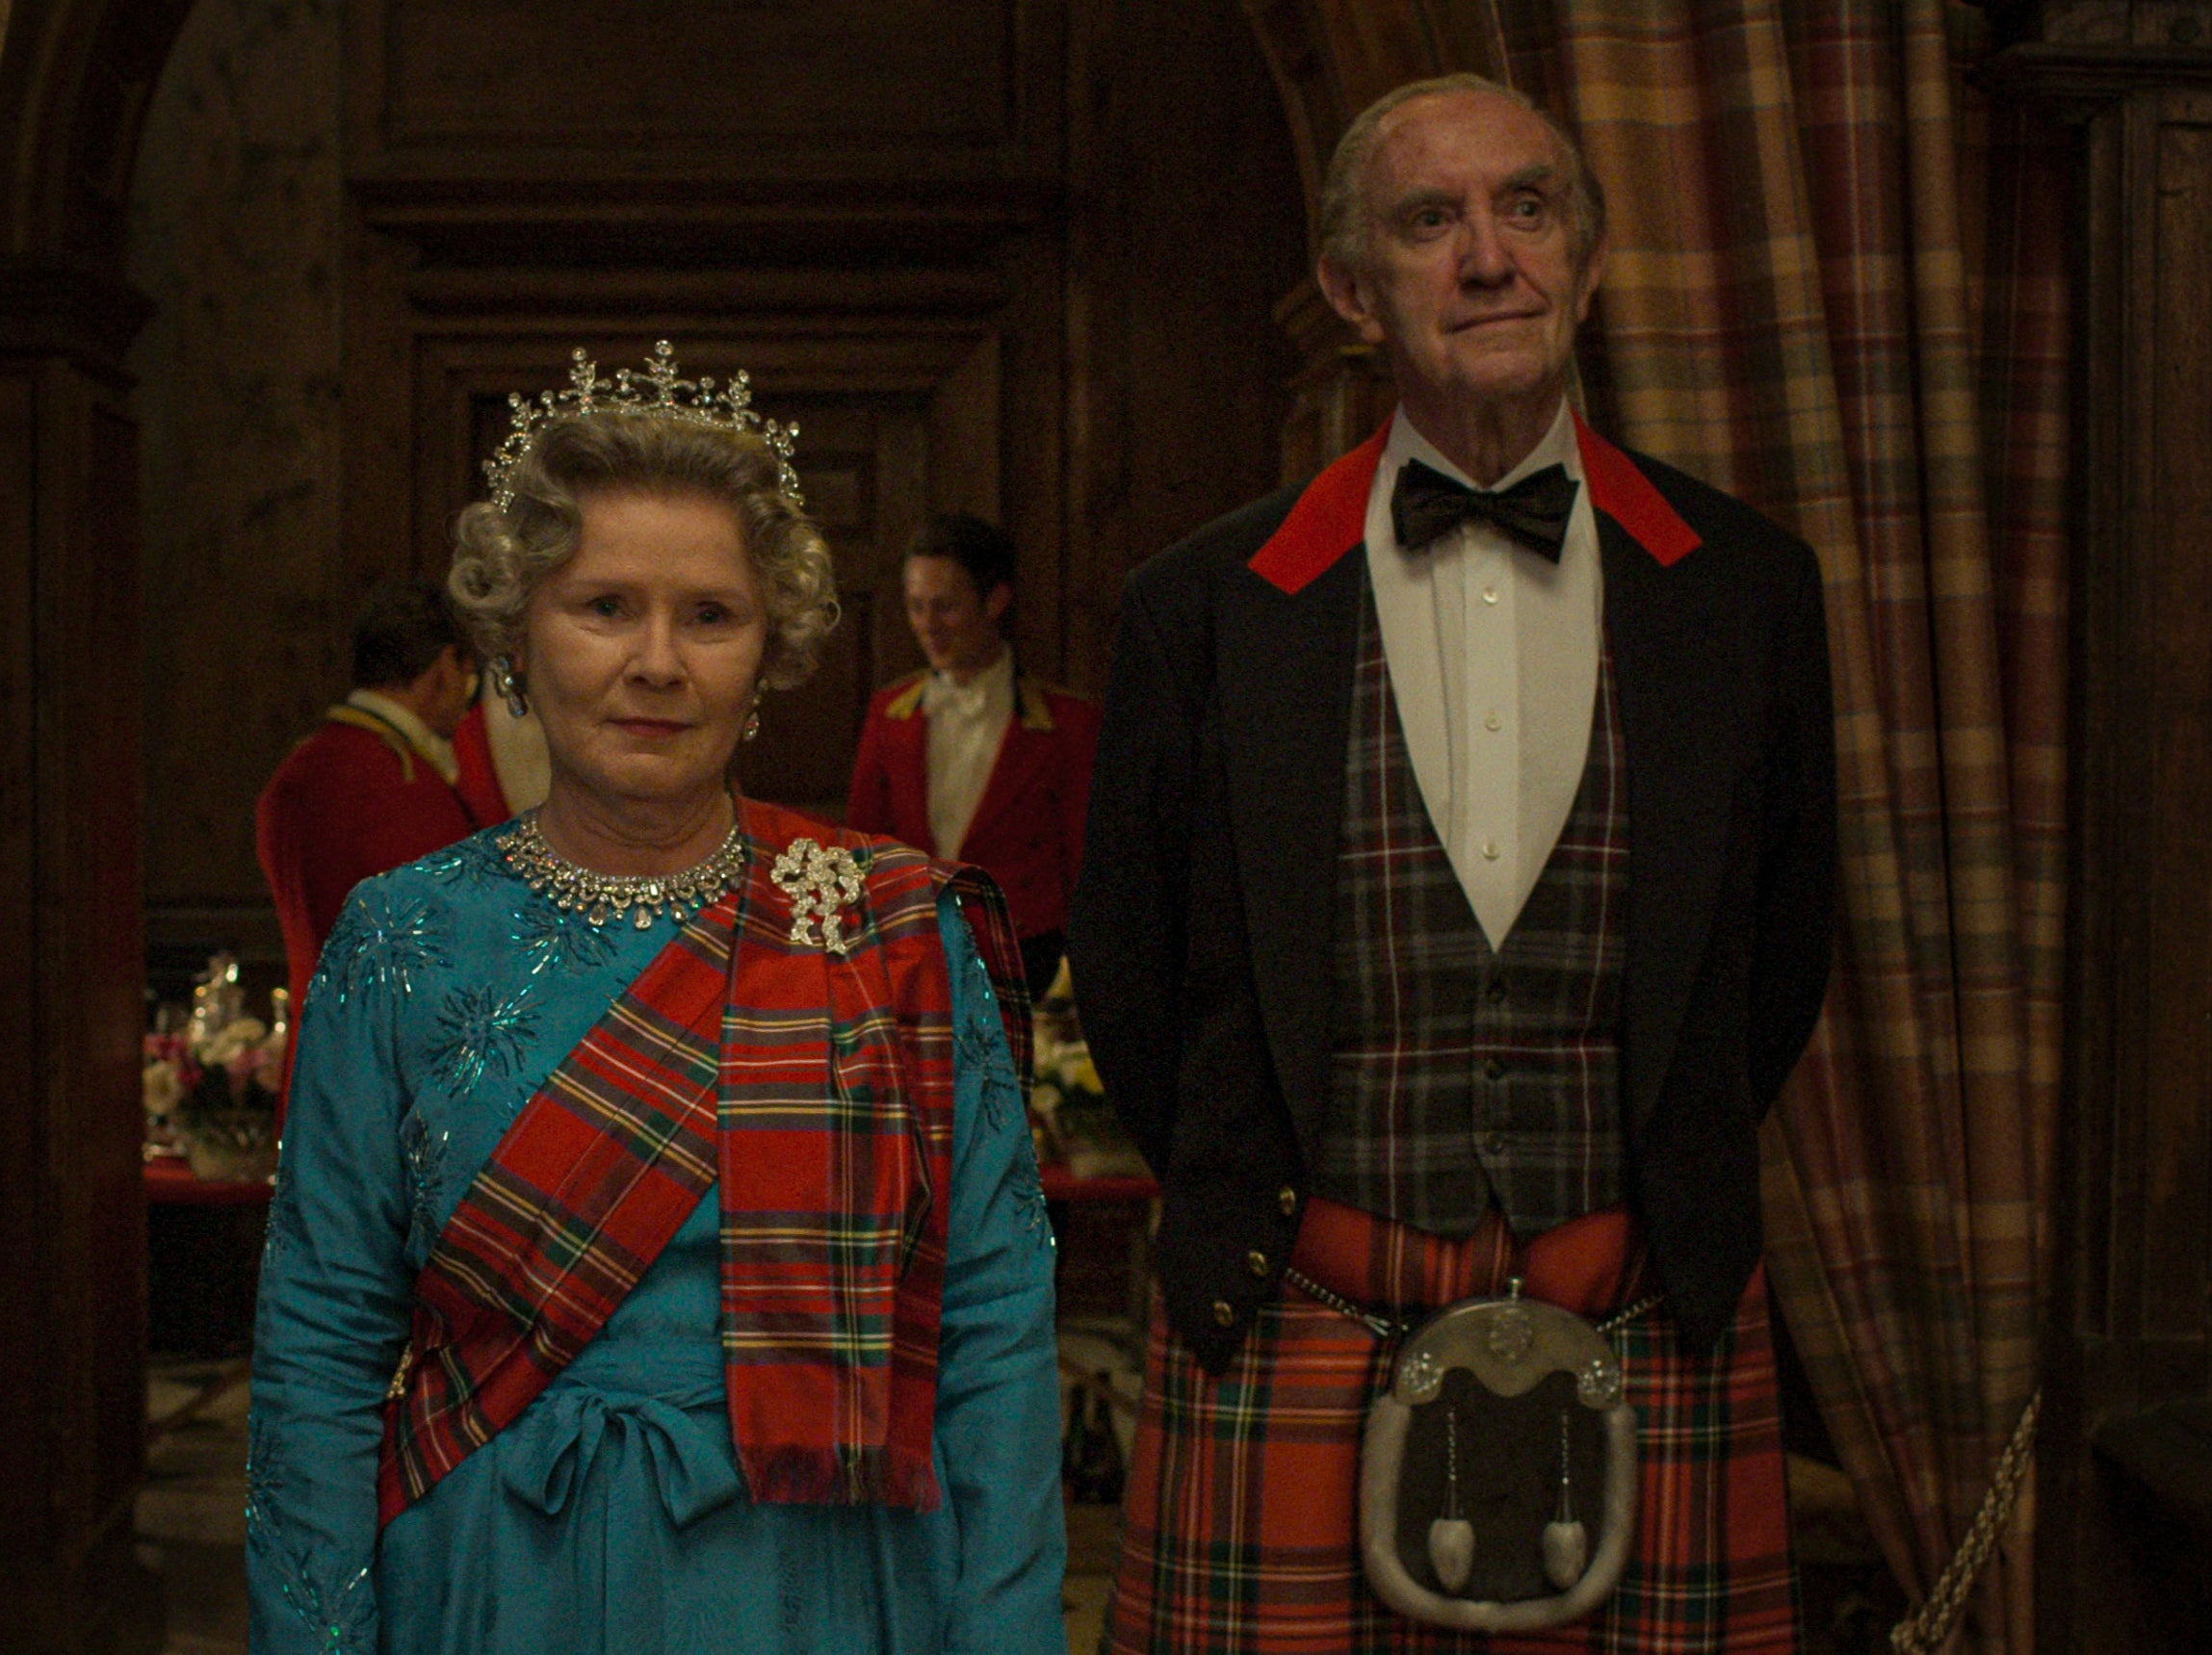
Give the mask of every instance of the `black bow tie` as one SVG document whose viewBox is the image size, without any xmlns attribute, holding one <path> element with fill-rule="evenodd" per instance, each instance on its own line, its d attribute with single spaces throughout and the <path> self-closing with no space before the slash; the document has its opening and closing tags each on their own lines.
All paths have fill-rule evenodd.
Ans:
<svg viewBox="0 0 2212 1655">
<path fill-rule="evenodd" d="M 1546 558 L 1557 563 L 1578 485 L 1558 463 L 1539 470 L 1509 488 L 1495 492 L 1470 489 L 1418 459 L 1411 459 L 1398 472 L 1391 502 L 1392 522 L 1400 548 L 1416 552 L 1470 518 L 1481 518 Z"/>
</svg>

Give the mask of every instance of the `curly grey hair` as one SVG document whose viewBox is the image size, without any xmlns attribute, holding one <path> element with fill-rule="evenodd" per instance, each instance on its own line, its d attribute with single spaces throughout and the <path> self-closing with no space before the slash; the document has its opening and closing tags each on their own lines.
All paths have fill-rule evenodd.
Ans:
<svg viewBox="0 0 2212 1655">
<path fill-rule="evenodd" d="M 1383 121 L 1393 111 L 1419 98 L 1456 93 L 1484 93 L 1499 96 L 1536 115 L 1553 133 L 1566 159 L 1568 171 L 1566 194 L 1572 252 L 1576 270 L 1582 270 L 1604 235 L 1606 213 L 1602 189 L 1575 139 L 1566 126 L 1515 88 L 1470 73 L 1457 73 L 1405 84 L 1380 96 L 1354 118 L 1335 148 L 1321 182 L 1317 212 L 1321 256 L 1347 271 L 1361 270 L 1366 259 L 1368 212 L 1366 191 L 1367 166 L 1379 144 Z"/>
<path fill-rule="evenodd" d="M 513 503 L 505 512 L 488 501 L 470 505 L 459 517 L 448 584 L 457 608 L 486 657 L 513 656 L 522 638 L 524 611 L 535 585 L 575 553 L 582 527 L 582 502 L 593 496 L 622 493 L 700 494 L 731 507 L 765 598 L 768 630 L 760 681 L 768 688 L 793 688 L 809 677 L 839 612 L 831 556 L 815 525 L 779 490 L 777 455 L 758 434 L 657 415 L 604 412 L 548 421 L 509 476 Z"/>
</svg>

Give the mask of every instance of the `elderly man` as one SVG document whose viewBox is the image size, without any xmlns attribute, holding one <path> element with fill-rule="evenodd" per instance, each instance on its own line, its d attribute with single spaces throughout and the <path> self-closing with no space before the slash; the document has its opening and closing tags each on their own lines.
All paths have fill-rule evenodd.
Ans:
<svg viewBox="0 0 2212 1655">
<path fill-rule="evenodd" d="M 1352 123 L 1324 182 L 1319 282 L 1332 304 L 1389 362 L 1400 406 L 1381 432 L 1308 484 L 1228 516 L 1141 568 L 1126 588 L 1071 940 L 1077 996 L 1099 1071 L 1166 1189 L 1156 1252 L 1160 1289 L 1109 1641 L 1112 1649 L 1794 1649 L 1796 1642 L 1754 1135 L 1817 1020 L 1829 970 L 1835 827 L 1832 722 L 1819 572 L 1809 549 L 1735 501 L 1590 432 L 1564 400 L 1573 346 L 1605 261 L 1602 196 L 1569 135 L 1506 88 L 1458 76 L 1399 89 Z M 1416 1362 L 1426 1318 L 1458 1301 L 1461 1312 L 1462 1356 Z"/>
</svg>

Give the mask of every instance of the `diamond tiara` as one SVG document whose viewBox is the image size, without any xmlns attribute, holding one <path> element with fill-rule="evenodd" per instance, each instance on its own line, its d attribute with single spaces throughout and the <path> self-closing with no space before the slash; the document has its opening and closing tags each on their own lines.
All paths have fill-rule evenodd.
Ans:
<svg viewBox="0 0 2212 1655">
<path fill-rule="evenodd" d="M 663 417 L 722 429 L 756 431 L 778 458 L 779 490 L 794 508 L 804 504 L 791 458 L 799 427 L 765 418 L 752 408 L 749 375 L 741 370 L 720 389 L 712 375 L 693 380 L 680 377 L 670 342 L 658 340 L 641 375 L 619 369 L 612 378 L 599 378 L 594 363 L 580 347 L 573 351 L 569 387 L 561 391 L 541 391 L 534 400 L 510 393 L 511 429 L 493 458 L 484 462 L 494 505 L 504 514 L 512 509 L 512 475 L 547 423 L 560 418 L 591 418 L 605 415 Z"/>
</svg>

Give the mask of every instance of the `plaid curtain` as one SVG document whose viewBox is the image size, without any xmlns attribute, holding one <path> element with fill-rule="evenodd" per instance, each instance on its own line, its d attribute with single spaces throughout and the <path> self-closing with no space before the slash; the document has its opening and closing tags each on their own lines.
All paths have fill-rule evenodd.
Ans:
<svg viewBox="0 0 2212 1655">
<path fill-rule="evenodd" d="M 1766 1135 L 1769 1267 L 1835 1441 L 1886 1559 L 1917 1602 L 1965 1536 L 2034 1386 L 2060 1057 L 2064 850 L 2067 147 L 2055 125 L 1983 101 L 1962 71 L 1984 47 L 1978 10 L 1926 0 L 1503 0 L 1493 13 L 1517 85 L 1574 117 L 1609 193 L 1612 247 L 1584 366 L 1586 399 L 1612 432 L 1755 503 L 1816 547 L 1826 571 L 1838 727 L 1844 905 L 1837 974 L 1824 1023 Z M 2031 1648 L 2032 1516 L 2024 1495 L 1969 1607 L 1968 1646 L 2023 1655 Z"/>
</svg>

